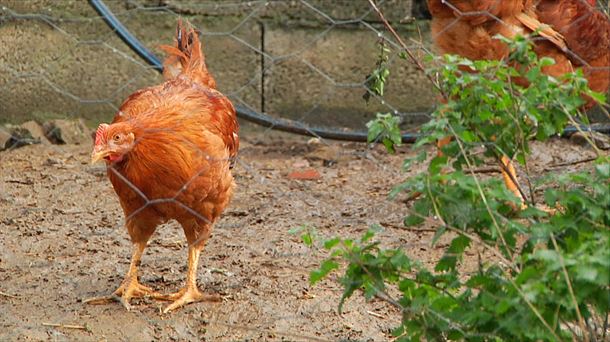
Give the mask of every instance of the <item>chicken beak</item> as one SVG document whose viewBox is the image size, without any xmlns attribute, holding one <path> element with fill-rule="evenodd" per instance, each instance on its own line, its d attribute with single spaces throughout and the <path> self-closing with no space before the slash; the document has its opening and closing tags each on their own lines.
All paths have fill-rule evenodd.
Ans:
<svg viewBox="0 0 610 342">
<path fill-rule="evenodd" d="M 98 150 L 94 150 L 92 153 L 91 158 L 91 164 L 94 164 L 102 160 L 111 153 L 107 150 L 103 150 L 99 151 Z"/>
</svg>

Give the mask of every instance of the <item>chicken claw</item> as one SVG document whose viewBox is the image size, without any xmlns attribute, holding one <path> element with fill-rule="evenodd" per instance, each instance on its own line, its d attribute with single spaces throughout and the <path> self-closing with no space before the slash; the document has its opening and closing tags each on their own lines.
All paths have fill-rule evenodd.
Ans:
<svg viewBox="0 0 610 342">
<path fill-rule="evenodd" d="M 163 295 L 146 286 L 139 283 L 136 278 L 128 278 L 110 295 L 106 296 L 89 298 L 82 302 L 93 305 L 98 305 L 105 304 L 116 301 L 121 303 L 125 307 L 127 311 L 131 310 L 130 300 L 133 298 L 141 298 L 148 297 L 155 298 Z"/>
<path fill-rule="evenodd" d="M 151 296 L 155 299 L 173 301 L 173 303 L 167 306 L 163 311 L 165 314 L 170 312 L 187 304 L 192 303 L 205 301 L 210 302 L 220 302 L 222 298 L 217 294 L 205 294 L 195 287 L 187 286 L 175 293 L 163 295 L 164 294 Z"/>
<path fill-rule="evenodd" d="M 96 305 L 109 303 L 115 301 L 120 302 L 129 312 L 131 309 L 130 300 L 134 298 L 151 297 L 160 296 L 161 294 L 146 286 L 139 283 L 138 280 L 137 270 L 141 259 L 142 254 L 146 246 L 146 242 L 139 242 L 134 244 L 134 249 L 129 270 L 122 283 L 111 295 L 99 297 L 90 298 L 83 301 L 84 303 Z"/>
<path fill-rule="evenodd" d="M 196 281 L 196 275 L 199 257 L 201 250 L 204 246 L 193 246 L 189 247 L 188 258 L 188 268 L 187 279 L 185 287 L 175 293 L 167 295 L 156 295 L 152 297 L 156 299 L 174 301 L 174 302 L 164 309 L 162 313 L 167 313 L 185 305 L 191 303 L 205 301 L 218 302 L 222 301 L 221 296 L 204 294 L 198 289 Z"/>
</svg>

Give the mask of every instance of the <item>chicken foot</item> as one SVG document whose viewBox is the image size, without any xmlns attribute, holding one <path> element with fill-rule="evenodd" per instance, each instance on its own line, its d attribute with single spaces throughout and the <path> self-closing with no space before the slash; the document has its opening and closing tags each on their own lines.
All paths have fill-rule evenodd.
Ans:
<svg viewBox="0 0 610 342">
<path fill-rule="evenodd" d="M 188 257 L 188 273 L 185 287 L 175 293 L 164 295 L 153 295 L 152 298 L 163 300 L 173 301 L 173 303 L 167 306 L 163 311 L 163 313 L 167 313 L 185 305 L 191 303 L 205 301 L 211 301 L 216 302 L 221 300 L 220 296 L 215 294 L 213 295 L 203 294 L 198 288 L 196 282 L 199 257 L 203 246 L 189 246 Z"/>
<path fill-rule="evenodd" d="M 111 295 L 86 299 L 84 303 L 95 305 L 106 304 L 115 301 L 119 302 L 129 311 L 131 310 L 130 299 L 135 298 L 150 297 L 154 298 L 160 294 L 150 288 L 139 283 L 138 280 L 137 269 L 140 263 L 143 252 L 146 246 L 146 242 L 137 242 L 135 245 L 129 270 L 119 288 L 112 293 Z"/>
<path fill-rule="evenodd" d="M 519 208 L 511 204 L 514 210 L 518 210 L 519 209 L 523 210 L 527 208 L 527 206 L 519 188 L 518 184 L 516 184 L 517 180 L 517 175 L 513 164 L 511 160 L 507 157 L 503 155 L 501 159 L 502 166 L 501 171 L 506 187 L 520 200 L 520 204 Z M 437 146 L 437 156 L 439 157 L 443 156 L 442 147 L 446 145 L 451 141 L 452 137 L 447 135 L 446 137 L 439 139 L 436 144 Z M 414 192 L 407 200 L 407 202 L 418 198 L 422 194 L 419 192 Z"/>
<path fill-rule="evenodd" d="M 507 156 L 503 155 L 501 158 L 501 163 L 504 165 L 501 167 L 501 171 L 506 187 L 521 201 L 520 209 L 523 210 L 527 208 L 527 205 L 525 204 L 525 200 L 522 195 L 518 185 L 516 184 L 517 178 L 516 172 L 513 164 L 511 160 Z M 518 210 L 514 206 L 513 209 Z"/>
</svg>

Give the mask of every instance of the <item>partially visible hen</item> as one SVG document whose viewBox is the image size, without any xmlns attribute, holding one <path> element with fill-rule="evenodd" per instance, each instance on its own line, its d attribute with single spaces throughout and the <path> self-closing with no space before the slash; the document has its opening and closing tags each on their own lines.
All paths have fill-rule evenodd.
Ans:
<svg viewBox="0 0 610 342">
<path fill-rule="evenodd" d="M 584 1 L 580 0 L 563 1 L 549 0 L 541 0 L 536 7 L 536 13 L 540 21 L 550 26 L 564 37 L 568 50 L 566 54 L 574 67 L 582 67 L 591 89 L 602 93 L 607 92 L 610 85 L 610 22 L 608 17 L 603 13 L 595 9 L 595 0 Z M 589 102 L 588 107 L 593 103 Z"/>
<path fill-rule="evenodd" d="M 509 50 L 508 45 L 493 37 L 499 34 L 509 38 L 538 31 L 541 37 L 535 39 L 534 50 L 540 57 L 553 57 L 555 64 L 542 69 L 549 75 L 557 77 L 581 67 L 591 89 L 602 93 L 607 91 L 610 83 L 610 23 L 607 16 L 595 9 L 596 0 L 428 0 L 428 6 L 432 16 L 431 30 L 435 43 L 442 53 L 457 54 L 472 60 L 499 60 L 508 58 Z M 507 157 L 503 157 L 503 176 L 508 188 L 523 200 L 522 196 L 515 183 L 516 177 L 512 164 Z M 596 104 L 592 99 L 587 99 L 584 110 Z M 520 85 L 527 86 L 527 79 L 515 79 Z M 439 146 L 448 143 L 448 139 L 439 140 Z"/>
<path fill-rule="evenodd" d="M 535 40 L 534 51 L 540 56 L 552 57 L 556 63 L 543 69 L 550 76 L 560 76 L 577 68 L 582 67 L 591 89 L 600 92 L 607 92 L 610 82 L 610 23 L 606 15 L 595 9 L 595 0 L 472 0 L 428 0 L 429 9 L 432 15 L 432 32 L 435 43 L 442 53 L 457 54 L 472 60 L 497 60 L 507 58 L 509 53 L 507 44 L 493 38 L 497 34 L 510 38 L 519 34 L 524 35 L 538 29 L 542 38 Z M 589 101 L 586 107 L 593 105 L 593 101 Z"/>
<path fill-rule="evenodd" d="M 164 311 L 170 311 L 188 303 L 217 298 L 200 293 L 196 283 L 199 255 L 211 234 L 213 226 L 231 199 L 235 184 L 230 169 L 239 147 L 238 126 L 234 108 L 230 101 L 216 89 L 215 81 L 207 70 L 196 30 L 179 22 L 174 46 L 163 47 L 170 54 L 164 63 L 166 81 L 159 85 L 139 90 L 127 98 L 120 108 L 111 124 L 101 124 L 96 133 L 92 162 L 105 160 L 109 177 L 125 214 L 127 230 L 135 247 L 129 271 L 119 288 L 110 296 L 90 299 L 89 303 L 104 303 L 112 299 L 120 300 L 128 310 L 130 298 L 146 296 L 173 301 Z M 186 285 L 181 291 L 170 295 L 162 295 L 139 283 L 137 269 L 147 242 L 158 226 L 173 219 L 182 225 L 188 244 L 188 271 Z"/>
</svg>

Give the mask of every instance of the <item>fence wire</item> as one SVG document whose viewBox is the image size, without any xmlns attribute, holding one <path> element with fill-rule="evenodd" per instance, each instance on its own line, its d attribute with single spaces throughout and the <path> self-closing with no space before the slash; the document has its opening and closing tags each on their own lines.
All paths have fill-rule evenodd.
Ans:
<svg viewBox="0 0 610 342">
<path fill-rule="evenodd" d="M 379 236 L 385 246 L 403 248 L 433 263 L 446 241 L 430 248 L 433 231 L 407 232 L 400 230 L 404 204 L 386 199 L 385 193 L 406 175 L 400 172 L 400 160 L 361 145 L 328 141 L 324 132 L 357 132 L 377 112 L 390 112 L 401 117 L 405 131 L 415 132 L 418 125 L 426 121 L 436 99 L 421 70 L 392 56 L 387 63 L 394 76 L 383 98 L 367 86 L 381 36 L 396 52 L 402 48 L 386 31 L 367 2 L 287 1 L 106 1 L 113 14 L 143 44 L 160 56 L 156 46 L 170 43 L 178 17 L 188 18 L 201 32 L 206 60 L 222 91 L 244 115 L 256 116 L 267 123 L 265 131 L 246 125 L 241 134 L 242 144 L 234 173 L 238 190 L 218 224 L 189 199 L 191 185 L 227 166 L 229 159 L 184 138 L 177 127 L 145 131 L 144 139 L 154 139 L 159 132 L 176 134 L 176 142 L 192 153 L 196 166 L 185 183 L 160 197 L 111 166 L 107 170 L 135 193 L 138 206 L 123 214 L 105 177 L 106 168 L 88 165 L 90 144 L 60 146 L 46 143 L 38 149 L 17 149 L 17 145 L 43 142 L 50 129 L 39 127 L 44 133 L 13 136 L 13 147 L 0 155 L 3 170 L 0 197 L 2 220 L 0 278 L 10 289 L 0 288 L 2 316 L 0 323 L 7 328 L 2 338 L 121 340 L 145 339 L 214 340 L 300 340 L 327 341 L 340 339 L 385 340 L 400 320 L 399 311 L 380 301 L 353 300 L 342 317 L 335 311 L 342 289 L 332 280 L 315 287 L 308 286 L 307 275 L 325 253 L 305 248 L 288 230 L 296 226 L 317 227 L 316 234 L 357 236 L 373 223 L 387 228 Z M 12 2 L 1 5 L 0 35 L 12 49 L 0 48 L 0 97 L 2 121 L 20 122 L 23 115 L 41 122 L 82 118 L 88 125 L 110 120 L 128 95 L 141 88 L 162 83 L 157 64 L 146 62 L 120 40 L 92 8 L 77 2 Z M 129 264 L 129 243 L 124 224 L 147 210 L 170 205 L 204 226 L 216 224 L 208 247 L 202 252 L 200 279 L 204 289 L 224 295 L 222 304 L 191 304 L 168 316 L 158 314 L 156 301 L 133 299 L 135 309 L 127 314 L 120 305 L 88 306 L 80 302 L 83 298 L 108 293 L 120 285 Z M 179 224 L 171 223 L 159 227 L 150 241 L 139 273 L 142 282 L 167 291 L 178 290 L 186 276 L 184 251 L 201 240 L 186 244 Z M 379 7 L 401 28 L 400 33 L 409 38 L 407 48 L 420 59 L 431 53 L 434 35 L 412 16 L 421 7 L 408 1 L 378 1 Z M 448 1 L 457 15 L 441 34 L 447 34 L 463 17 L 491 16 L 500 24 L 504 19 L 492 11 L 463 11 Z M 318 138 L 307 141 L 291 136 L 274 134 L 268 129 L 283 124 Z M 373 98 L 366 105 L 361 97 L 365 92 Z M 0 128 L 5 134 L 16 135 L 15 125 L 11 130 Z"/>
</svg>

